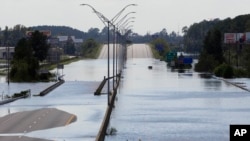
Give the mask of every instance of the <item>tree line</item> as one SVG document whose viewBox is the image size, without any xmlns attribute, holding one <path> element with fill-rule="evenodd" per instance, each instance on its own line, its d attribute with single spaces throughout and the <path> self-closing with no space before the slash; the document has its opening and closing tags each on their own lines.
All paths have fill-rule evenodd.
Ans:
<svg viewBox="0 0 250 141">
<path fill-rule="evenodd" d="M 103 29 L 95 28 L 91 28 L 86 32 L 80 31 L 80 30 L 65 26 L 47 26 L 49 25 L 40 26 L 26 27 L 22 25 L 16 25 L 12 28 L 7 26 L 3 29 L 0 28 L 0 46 L 4 46 L 8 43 L 9 45 L 14 46 L 17 44 L 18 40 L 26 36 L 26 31 L 32 31 L 39 30 L 37 31 L 44 30 L 50 30 L 51 32 L 51 36 L 55 37 L 58 36 L 75 36 L 75 37 L 80 39 L 87 40 L 91 38 L 101 43 L 105 43 L 107 42 L 107 38 L 108 32 L 107 33 L 108 28 L 104 27 Z M 182 40 L 182 36 L 177 33 L 173 31 L 172 32 L 168 32 L 166 28 L 163 28 L 161 31 L 153 33 L 148 33 L 144 35 L 141 35 L 137 33 L 131 32 L 133 31 L 128 31 L 127 34 L 129 34 L 129 40 L 134 43 L 148 43 L 155 39 L 156 36 L 164 39 L 170 44 L 180 44 Z M 113 33 L 111 29 L 110 33 L 111 37 Z"/>
<path fill-rule="evenodd" d="M 236 17 L 232 19 L 231 18 L 227 18 L 223 20 L 218 19 L 208 20 L 204 20 L 198 23 L 195 23 L 188 27 L 186 26 L 185 25 L 182 29 L 182 31 L 184 35 L 183 38 L 183 42 L 185 46 L 185 51 L 188 52 L 200 52 L 202 49 L 205 37 L 209 31 L 213 30 L 215 28 L 219 30 L 222 34 L 227 33 L 243 33 L 247 31 L 250 31 L 250 14 L 246 14 L 248 15 L 241 15 Z"/>
<path fill-rule="evenodd" d="M 243 44 L 239 42 L 232 44 L 223 44 L 224 33 L 244 33 L 250 31 L 250 15 L 242 15 L 236 17 L 233 19 L 228 18 L 224 20 L 219 20 L 217 19 L 210 22 L 210 24 L 206 21 L 200 22 L 202 23 L 192 25 L 190 29 L 186 30 L 185 37 L 184 35 L 184 42 L 188 43 L 186 49 L 191 49 L 188 51 L 200 51 L 199 62 L 195 66 L 195 70 L 201 72 L 211 72 L 220 77 L 230 78 L 235 77 L 250 77 L 250 65 L 249 61 L 250 57 L 250 44 Z M 206 28 L 202 28 L 205 30 L 200 30 L 202 26 L 204 27 L 205 23 L 207 24 Z M 197 35 L 204 36 L 204 38 L 199 37 Z M 204 31 L 204 33 L 198 31 Z M 194 44 L 194 46 L 191 45 Z"/>
</svg>

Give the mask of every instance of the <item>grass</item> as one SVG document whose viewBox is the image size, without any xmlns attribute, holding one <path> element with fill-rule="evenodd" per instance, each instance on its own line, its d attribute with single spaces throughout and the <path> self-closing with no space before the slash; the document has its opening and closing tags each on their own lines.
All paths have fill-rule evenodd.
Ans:
<svg viewBox="0 0 250 141">
<path fill-rule="evenodd" d="M 149 44 L 150 47 L 154 58 L 159 59 L 164 59 L 155 48 L 154 48 L 152 44 Z"/>
</svg>

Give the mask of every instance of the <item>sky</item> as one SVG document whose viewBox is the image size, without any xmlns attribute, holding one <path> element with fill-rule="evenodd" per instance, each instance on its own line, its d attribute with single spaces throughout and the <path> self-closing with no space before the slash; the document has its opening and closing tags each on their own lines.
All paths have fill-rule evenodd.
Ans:
<svg viewBox="0 0 250 141">
<path fill-rule="evenodd" d="M 88 4 L 92 6 L 110 20 L 120 11 L 129 4 L 137 4 L 137 6 L 130 6 L 125 9 L 117 20 L 116 22 L 130 12 L 137 12 L 128 15 L 126 18 L 135 17 L 135 19 L 128 19 L 133 22 L 129 22 L 127 27 L 131 27 L 133 31 L 139 34 L 144 35 L 148 33 L 152 34 L 156 32 L 160 32 L 164 27 L 168 33 L 174 31 L 181 34 L 182 27 L 186 26 L 188 27 L 193 24 L 206 20 L 211 20 L 216 18 L 223 19 L 230 17 L 233 18 L 239 15 L 250 14 L 250 0 L 0 0 L 0 26 L 3 30 L 5 26 L 12 27 L 15 25 L 20 24 L 27 27 L 41 25 L 52 25 L 69 26 L 80 30 L 86 32 L 92 27 L 95 27 L 101 29 L 105 27 L 105 26 L 89 6 L 80 6 L 80 4 Z"/>
</svg>

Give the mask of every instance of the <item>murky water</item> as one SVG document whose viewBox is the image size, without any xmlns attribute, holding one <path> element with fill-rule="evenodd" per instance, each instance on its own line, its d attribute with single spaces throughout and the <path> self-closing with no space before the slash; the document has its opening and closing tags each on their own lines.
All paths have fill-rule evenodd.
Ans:
<svg viewBox="0 0 250 141">
<path fill-rule="evenodd" d="M 166 63 L 153 59 L 129 59 L 123 72 L 123 78 L 121 83 L 115 108 L 112 114 L 111 123 L 111 127 L 117 128 L 117 135 L 107 137 L 106 140 L 117 141 L 123 140 L 136 141 L 140 139 L 143 141 L 149 141 L 153 140 L 162 141 L 168 140 L 197 141 L 203 140 L 208 141 L 214 140 L 229 141 L 229 124 L 249 124 L 250 111 L 250 94 L 247 92 L 219 80 L 212 78 L 202 78 L 201 74 L 193 72 L 192 70 L 185 73 L 179 73 L 166 67 Z M 25 136 L 61 141 L 65 140 L 70 141 L 94 140 L 99 129 L 106 110 L 106 95 L 97 97 L 92 95 L 103 77 L 107 75 L 107 60 L 98 59 L 100 60 L 83 60 L 65 66 L 65 70 L 59 70 L 59 74 L 65 74 L 65 83 L 44 97 L 32 97 L 28 99 L 23 99 L 4 105 L 0 105 L 0 117 L 10 113 L 50 107 L 63 110 L 73 114 L 77 115 L 77 121 L 68 126 L 26 133 Z M 22 90 L 31 89 L 32 94 L 36 94 L 54 83 L 12 83 L 8 86 L 5 81 L 5 77 L 1 77 L 0 89 L 3 94 L 12 94 Z M 245 84 L 249 84 L 249 79 L 233 79 L 229 81 L 240 81 L 244 80 Z M 153 66 L 152 70 L 147 69 L 149 65 Z"/>
<path fill-rule="evenodd" d="M 154 59 L 130 59 L 127 62 L 122 81 L 115 108 L 112 114 L 111 123 L 110 127 L 114 128 L 118 131 L 116 135 L 106 137 L 106 141 L 138 141 L 139 139 L 143 141 L 150 141 L 154 140 L 159 141 L 164 141 L 168 140 L 173 141 L 213 141 L 229 141 L 229 124 L 250 124 L 250 102 L 250 93 L 228 84 L 223 81 L 212 78 L 202 78 L 202 75 L 191 70 L 184 73 L 179 73 L 168 68 L 167 68 L 165 63 Z M 149 65 L 153 66 L 152 70 L 147 69 Z M 248 79 L 243 79 L 249 84 L 250 80 Z"/>
<path fill-rule="evenodd" d="M 65 74 L 64 78 L 66 81 L 65 83 L 47 95 L 43 97 L 38 97 L 32 96 L 31 98 L 18 100 L 14 102 L 4 105 L 0 105 L 0 116 L 8 115 L 8 112 L 12 113 L 43 108 L 56 108 L 68 112 L 77 116 L 77 121 L 67 126 L 45 130 L 37 131 L 24 134 L 26 136 L 52 140 L 63 141 L 65 140 L 70 141 L 87 140 L 85 141 L 94 140 L 98 132 L 105 113 L 107 100 L 106 96 L 94 96 L 94 92 L 107 72 L 107 67 L 106 60 L 98 59 L 100 60 L 83 60 L 67 65 L 65 65 L 63 70 L 59 70 L 59 74 Z M 11 95 L 16 92 L 19 92 L 23 90 L 31 89 L 32 95 L 36 94 L 56 82 L 42 83 L 12 83 L 8 86 L 6 82 L 4 77 L 1 77 L 0 90 L 5 94 Z M 53 72 L 57 72 L 54 69 Z"/>
</svg>

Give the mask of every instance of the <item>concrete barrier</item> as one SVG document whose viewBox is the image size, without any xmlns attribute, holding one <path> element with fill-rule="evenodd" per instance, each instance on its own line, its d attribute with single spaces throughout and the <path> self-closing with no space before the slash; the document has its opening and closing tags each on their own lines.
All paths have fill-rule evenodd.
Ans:
<svg viewBox="0 0 250 141">
<path fill-rule="evenodd" d="M 114 107 L 115 99 L 117 94 L 117 90 L 119 85 L 120 79 L 121 74 L 117 75 L 118 77 L 118 79 L 116 87 L 115 87 L 113 92 L 112 90 L 110 97 L 111 95 L 110 101 L 110 105 L 107 106 L 106 112 L 100 128 L 95 141 L 104 141 L 105 139 L 106 133 L 109 123 L 113 107 Z"/>
<path fill-rule="evenodd" d="M 0 105 L 2 105 L 12 102 L 17 101 L 15 100 L 26 98 L 31 96 L 31 94 L 30 89 L 28 92 L 30 93 L 28 95 L 20 96 L 15 98 L 11 98 L 0 101 Z"/>
<path fill-rule="evenodd" d="M 104 77 L 103 81 L 101 82 L 99 86 L 94 93 L 94 95 L 101 95 L 101 92 L 105 84 L 107 79 Z"/>
<path fill-rule="evenodd" d="M 47 88 L 41 92 L 40 92 L 39 96 L 45 96 L 46 95 L 53 90 L 65 82 L 64 80 L 61 80 L 51 86 Z"/>
</svg>

